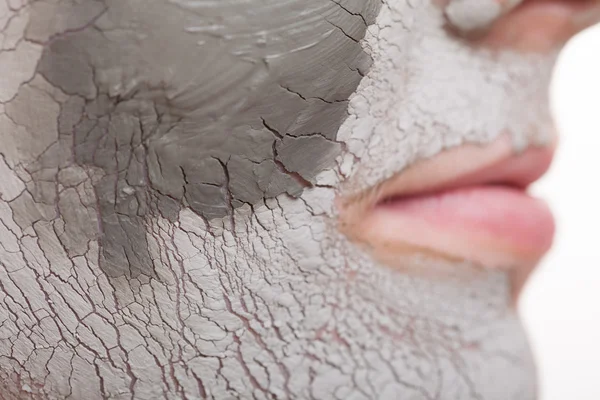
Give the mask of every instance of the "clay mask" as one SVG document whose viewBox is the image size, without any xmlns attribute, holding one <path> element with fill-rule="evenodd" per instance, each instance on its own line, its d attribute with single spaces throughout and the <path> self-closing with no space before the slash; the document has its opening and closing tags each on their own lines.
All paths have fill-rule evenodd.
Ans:
<svg viewBox="0 0 600 400">
<path fill-rule="evenodd" d="M 446 6 L 445 12 L 449 23 L 451 26 L 462 32 L 471 32 L 475 30 L 483 30 L 490 27 L 499 17 L 508 12 L 519 4 L 524 0 L 450 0 Z"/>
<path fill-rule="evenodd" d="M 555 55 L 530 55 L 474 49 L 447 30 L 448 15 L 460 26 L 460 7 L 445 9 L 428 1 L 331 0 L 205 1 L 49 1 L 0 0 L 0 311 L 0 389 L 10 398 L 117 398 L 480 399 L 535 399 L 533 368 L 524 335 L 512 307 L 507 273 L 465 260 L 451 260 L 417 252 L 404 259 L 405 270 L 394 269 L 372 257 L 339 231 L 336 198 L 362 193 L 419 160 L 464 143 L 487 143 L 509 134 L 516 150 L 549 142 L 550 129 L 546 92 Z"/>
</svg>

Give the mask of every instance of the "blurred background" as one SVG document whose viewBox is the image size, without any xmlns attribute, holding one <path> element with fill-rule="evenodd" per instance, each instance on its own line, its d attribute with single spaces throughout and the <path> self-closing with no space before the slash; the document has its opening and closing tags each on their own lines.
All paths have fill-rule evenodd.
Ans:
<svg viewBox="0 0 600 400">
<path fill-rule="evenodd" d="M 532 188 L 535 195 L 546 199 L 556 214 L 558 230 L 554 249 L 546 258 L 526 289 L 521 301 L 520 308 L 539 366 L 540 400 L 600 400 L 600 25 L 584 32 L 571 41 L 563 52 L 556 70 L 552 90 L 552 104 L 561 138 L 557 156 L 549 174 Z"/>
</svg>

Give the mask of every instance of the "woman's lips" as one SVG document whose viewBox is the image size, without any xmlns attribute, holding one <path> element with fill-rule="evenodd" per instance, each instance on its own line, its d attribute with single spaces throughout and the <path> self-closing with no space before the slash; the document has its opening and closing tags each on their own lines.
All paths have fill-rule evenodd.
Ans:
<svg viewBox="0 0 600 400">
<path fill-rule="evenodd" d="M 431 159 L 418 163 L 393 177 L 367 193 L 352 199 L 340 199 L 341 230 L 355 241 L 366 245 L 375 256 L 388 264 L 402 268 L 402 257 L 408 254 L 425 253 L 455 259 L 465 259 L 490 267 L 519 267 L 522 280 L 551 246 L 554 233 L 554 219 L 545 203 L 528 195 L 526 187 L 545 173 L 552 161 L 554 146 L 530 148 L 519 154 L 514 154 L 509 136 L 503 136 L 488 146 L 465 145 L 441 153 Z"/>
</svg>

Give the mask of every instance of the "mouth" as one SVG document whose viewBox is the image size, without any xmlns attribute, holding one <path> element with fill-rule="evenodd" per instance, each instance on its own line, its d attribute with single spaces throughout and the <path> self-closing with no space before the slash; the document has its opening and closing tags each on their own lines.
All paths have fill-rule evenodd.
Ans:
<svg viewBox="0 0 600 400">
<path fill-rule="evenodd" d="M 352 198 L 339 199 L 341 230 L 354 241 L 365 246 L 374 256 L 390 266 L 402 268 L 404 256 L 419 253 L 453 259 L 468 260 L 487 267 L 517 269 L 521 281 L 551 247 L 555 228 L 553 216 L 544 202 L 529 195 L 526 189 L 547 171 L 551 164 L 555 146 L 531 147 L 519 154 L 515 154 L 508 136 L 502 136 L 488 146 L 465 145 L 445 151 L 430 159 L 417 163 L 363 194 Z"/>
</svg>

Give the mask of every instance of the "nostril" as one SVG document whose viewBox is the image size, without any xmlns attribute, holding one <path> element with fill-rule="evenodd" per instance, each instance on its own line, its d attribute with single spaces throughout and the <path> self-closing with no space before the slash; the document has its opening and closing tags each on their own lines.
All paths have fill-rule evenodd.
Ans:
<svg viewBox="0 0 600 400">
<path fill-rule="evenodd" d="M 600 0 L 450 0 L 446 5 L 445 10 L 446 18 L 452 31 L 476 43 L 494 47 L 506 47 L 524 51 L 549 51 L 562 45 L 575 34 L 590 26 L 600 22 Z"/>
<path fill-rule="evenodd" d="M 523 1 L 524 0 L 450 0 L 445 9 L 446 18 L 452 27 L 462 33 L 467 33 L 480 32 L 490 27 L 496 20 Z"/>
</svg>

